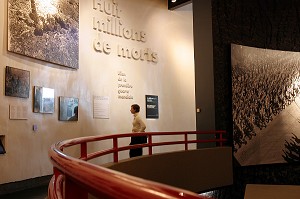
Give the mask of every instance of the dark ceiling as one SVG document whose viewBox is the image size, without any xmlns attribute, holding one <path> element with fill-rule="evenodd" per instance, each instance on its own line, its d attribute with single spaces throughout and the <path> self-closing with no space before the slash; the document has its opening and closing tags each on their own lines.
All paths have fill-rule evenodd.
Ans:
<svg viewBox="0 0 300 199">
<path fill-rule="evenodd" d="M 190 3 L 193 1 L 191 0 L 176 0 L 175 2 L 171 2 L 175 0 L 168 0 L 168 8 L 169 10 L 173 10 L 180 7 Z"/>
</svg>

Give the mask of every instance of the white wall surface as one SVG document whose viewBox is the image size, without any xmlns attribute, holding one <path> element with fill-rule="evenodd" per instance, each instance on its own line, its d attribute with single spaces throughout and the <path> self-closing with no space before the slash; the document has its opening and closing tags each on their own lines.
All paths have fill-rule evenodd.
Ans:
<svg viewBox="0 0 300 199">
<path fill-rule="evenodd" d="M 131 104 L 138 103 L 141 107 L 141 115 L 145 120 L 147 125 L 146 132 L 169 131 L 180 131 L 195 130 L 196 126 L 195 115 L 195 91 L 192 16 L 192 12 L 189 10 L 167 11 L 167 1 L 157 0 L 136 0 L 116 1 L 122 11 L 120 17 L 125 27 L 143 31 L 146 33 L 147 41 L 143 43 L 124 39 L 115 36 L 102 34 L 103 40 L 111 45 L 112 51 L 109 55 L 101 52 L 96 52 L 93 47 L 93 41 L 98 34 L 93 28 L 93 17 L 105 17 L 98 11 L 93 9 L 93 0 L 80 0 L 79 53 L 79 69 L 75 70 L 16 54 L 7 51 L 7 0 L 0 1 L 0 81 L 1 85 L 0 90 L 0 135 L 5 135 L 5 145 L 7 153 L 0 156 L 0 184 L 38 177 L 52 174 L 52 166 L 48 157 L 48 151 L 51 145 L 61 140 L 84 136 L 114 134 L 131 132 L 131 126 L 132 116 L 129 111 Z M 4 96 L 5 66 L 13 67 L 30 71 L 30 94 L 28 99 Z M 42 86 L 55 89 L 55 114 L 32 113 L 33 95 L 33 86 Z M 64 122 L 58 120 L 59 107 L 58 96 L 79 97 L 79 122 Z M 132 48 L 144 49 L 150 48 L 159 55 L 157 63 L 125 58 L 117 56 L 116 47 L 120 44 Z M 108 96 L 110 104 L 110 114 L 109 119 L 93 119 L 93 96 Z M 145 119 L 145 112 L 145 95 L 157 95 L 159 99 L 159 119 Z M 125 73 L 127 82 L 134 87 L 128 91 L 134 99 L 118 99 L 118 71 Z M 28 107 L 28 120 L 9 120 L 9 104 L 16 105 L 24 105 Z M 39 128 L 35 133 L 32 129 L 34 123 Z M 129 143 L 129 139 L 123 141 L 124 146 Z M 127 158 L 129 154 L 123 153 L 123 158 Z"/>
</svg>

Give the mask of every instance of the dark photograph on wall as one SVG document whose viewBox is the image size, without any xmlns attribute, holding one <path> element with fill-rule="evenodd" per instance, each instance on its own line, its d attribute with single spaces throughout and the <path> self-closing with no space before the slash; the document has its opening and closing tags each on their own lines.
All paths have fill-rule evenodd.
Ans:
<svg viewBox="0 0 300 199">
<path fill-rule="evenodd" d="M 5 80 L 5 95 L 8 96 L 24 98 L 29 98 L 30 80 L 30 72 L 25 70 L 15 68 L 7 66 L 6 65 Z"/>
<path fill-rule="evenodd" d="M 158 96 L 152 95 L 147 95 L 145 96 L 146 98 L 146 118 L 151 118 L 155 119 L 159 118 L 158 100 Z"/>
<path fill-rule="evenodd" d="M 78 98 L 68 97 L 62 97 L 62 95 L 59 99 L 59 108 L 60 106 L 59 113 L 59 120 L 62 121 L 78 121 L 78 102 L 79 102 Z"/>
<path fill-rule="evenodd" d="M 0 141 L 0 154 L 5 154 L 6 152 L 3 144 L 2 143 L 1 139 Z M 0 137 L 1 138 L 1 135 Z"/>
<path fill-rule="evenodd" d="M 232 75 L 232 103 L 233 125 L 233 134 L 235 157 L 242 166 L 264 164 L 287 163 L 300 162 L 300 99 L 299 95 L 300 91 L 300 53 L 256 48 L 232 44 L 231 49 Z"/>
<path fill-rule="evenodd" d="M 40 113 L 54 113 L 54 89 L 43 87 L 35 86 L 34 89 L 34 105 L 33 112 Z"/>
<path fill-rule="evenodd" d="M 79 57 L 79 0 L 51 0 L 47 1 L 41 0 L 8 0 L 8 50 L 12 52 L 45 61 L 76 69 L 79 67 L 78 61 Z"/>
</svg>

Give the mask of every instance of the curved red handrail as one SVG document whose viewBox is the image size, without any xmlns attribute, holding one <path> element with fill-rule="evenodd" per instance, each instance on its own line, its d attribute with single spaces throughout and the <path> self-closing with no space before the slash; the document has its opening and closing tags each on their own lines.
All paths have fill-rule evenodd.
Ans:
<svg viewBox="0 0 300 199">
<path fill-rule="evenodd" d="M 87 199 L 89 193 L 98 198 L 109 199 L 136 199 L 140 198 L 149 199 L 161 199 L 168 198 L 177 199 L 181 198 L 194 199 L 205 198 L 189 191 L 132 176 L 96 165 L 86 161 L 111 153 L 114 154 L 114 162 L 118 162 L 118 153 L 124 150 L 128 150 L 132 148 L 143 147 L 148 148 L 148 154 L 152 156 L 152 148 L 156 146 L 161 146 L 179 144 L 185 145 L 185 150 L 188 150 L 188 145 L 193 143 L 212 142 L 218 142 L 221 146 L 226 140 L 222 136 L 226 131 L 191 131 L 189 132 L 169 132 L 147 133 L 136 133 L 120 134 L 101 136 L 94 136 L 78 138 L 62 141 L 52 145 L 49 151 L 49 156 L 54 168 L 54 175 L 49 185 L 48 196 L 49 199 Z M 121 138 L 146 135 L 148 138 L 148 144 L 143 144 L 118 147 L 118 139 Z M 87 146 L 89 143 L 104 140 L 111 140 L 113 144 L 112 148 L 106 149 L 88 154 L 87 151 Z M 77 158 L 69 156 L 63 153 L 64 148 L 76 145 L 81 145 L 81 157 Z M 183 135 L 183 140 L 163 142 L 157 142 L 153 143 L 153 137 L 158 136 L 163 136 L 166 135 Z M 203 140 L 194 139 L 190 140 L 188 136 L 191 134 L 197 135 L 202 134 L 215 134 L 219 138 Z"/>
</svg>

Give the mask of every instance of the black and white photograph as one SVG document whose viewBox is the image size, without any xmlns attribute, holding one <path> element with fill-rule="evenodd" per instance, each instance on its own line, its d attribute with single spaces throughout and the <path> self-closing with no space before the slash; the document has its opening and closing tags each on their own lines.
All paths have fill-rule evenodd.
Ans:
<svg viewBox="0 0 300 199">
<path fill-rule="evenodd" d="M 242 166 L 264 164 L 286 163 L 299 162 L 300 138 L 300 53 L 296 52 L 283 51 L 250 47 L 232 44 L 231 49 L 232 73 L 232 102 L 234 153 L 235 157 Z"/>
<path fill-rule="evenodd" d="M 40 113 L 54 113 L 54 89 L 44 87 L 36 86 L 34 88 L 34 107 L 33 112 Z"/>
<path fill-rule="evenodd" d="M 0 138 L 0 154 L 5 154 L 6 153 L 3 143 L 2 145 L 2 141 Z M 3 136 L 0 136 L 1 139 Z"/>
<path fill-rule="evenodd" d="M 41 0 L 8 0 L 8 50 L 15 53 L 52 63 L 75 69 L 79 68 L 78 58 L 79 60 L 79 0 L 51 0 L 47 1 Z"/>
<path fill-rule="evenodd" d="M 8 66 L 6 66 L 5 77 L 5 95 L 8 96 L 24 98 L 29 98 L 30 80 L 30 73 L 29 71 L 16 68 Z"/>
<path fill-rule="evenodd" d="M 59 116 L 59 120 L 62 121 L 78 121 L 78 106 L 79 102 L 78 98 L 70 97 L 65 97 L 61 96 L 60 98 L 59 96 Z"/>
</svg>

